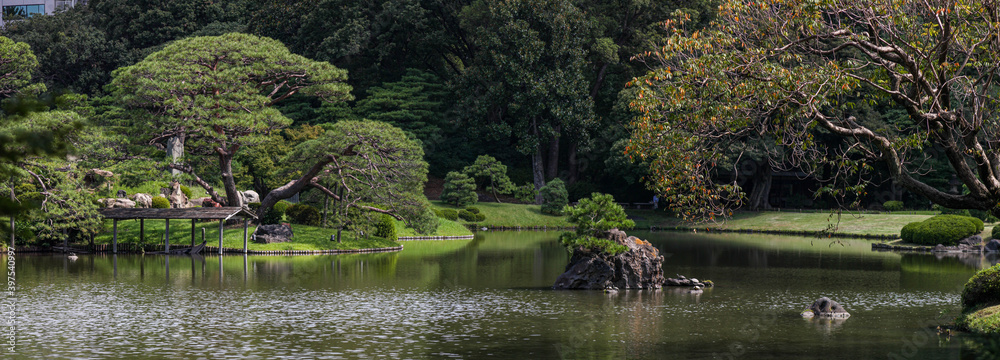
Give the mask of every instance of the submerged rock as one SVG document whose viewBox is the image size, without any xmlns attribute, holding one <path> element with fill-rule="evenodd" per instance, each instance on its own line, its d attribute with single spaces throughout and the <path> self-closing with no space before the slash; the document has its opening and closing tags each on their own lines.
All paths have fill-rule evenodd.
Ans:
<svg viewBox="0 0 1000 360">
<path fill-rule="evenodd" d="M 814 317 L 846 318 L 851 315 L 838 303 L 826 297 L 821 297 L 814 302 L 808 309 L 800 314 L 804 317 Z"/>
<path fill-rule="evenodd" d="M 662 267 L 663 257 L 659 255 L 658 250 L 649 243 L 640 239 L 628 236 L 622 231 L 614 229 L 609 232 L 608 238 L 617 243 L 629 247 L 628 251 L 615 255 L 611 255 L 601 252 L 596 252 L 580 247 L 575 249 L 565 272 L 558 277 L 554 285 L 554 289 L 653 289 L 660 288 L 664 282 Z"/>
</svg>

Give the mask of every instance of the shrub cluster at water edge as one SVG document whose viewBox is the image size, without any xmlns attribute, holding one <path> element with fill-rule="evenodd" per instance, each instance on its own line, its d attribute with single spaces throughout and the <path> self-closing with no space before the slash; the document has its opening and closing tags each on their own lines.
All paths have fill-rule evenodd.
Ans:
<svg viewBox="0 0 1000 360">
<path fill-rule="evenodd" d="M 994 305 L 1000 304 L 1000 264 L 979 271 L 966 283 L 961 296 L 961 302 L 964 312 Z"/>
<path fill-rule="evenodd" d="M 907 242 L 926 245 L 955 245 L 960 240 L 983 231 L 983 224 L 981 220 L 971 217 L 955 215 L 939 215 L 920 222 L 916 222 L 908 224 L 902 228 L 900 235 L 903 240 Z"/>
<path fill-rule="evenodd" d="M 459 216 L 457 211 L 450 209 L 443 209 L 439 210 L 434 210 L 434 212 L 438 217 L 453 221 L 457 221 L 458 217 Z"/>
<path fill-rule="evenodd" d="M 541 207 L 541 212 L 552 215 L 562 215 L 563 208 L 568 204 L 568 193 L 566 189 L 565 184 L 561 179 L 557 178 L 549 182 L 539 190 L 543 200 Z"/>
</svg>

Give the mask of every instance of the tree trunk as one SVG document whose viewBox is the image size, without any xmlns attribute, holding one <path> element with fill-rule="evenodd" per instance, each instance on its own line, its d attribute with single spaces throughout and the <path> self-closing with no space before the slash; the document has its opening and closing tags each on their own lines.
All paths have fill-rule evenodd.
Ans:
<svg viewBox="0 0 1000 360">
<path fill-rule="evenodd" d="M 226 195 L 226 206 L 235 207 L 239 207 L 243 206 L 242 199 L 236 187 L 235 180 L 233 174 L 232 167 L 233 153 L 224 151 L 220 151 L 220 162 L 222 169 L 222 179 Z"/>
<path fill-rule="evenodd" d="M 536 192 L 535 199 L 535 204 L 542 204 L 542 198 L 539 190 L 545 185 L 545 183 L 542 154 L 542 144 L 540 143 L 535 146 L 535 150 L 532 156 L 532 167 L 533 181 Z M 537 120 L 533 118 L 532 123 L 532 133 L 538 137 Z"/>
<path fill-rule="evenodd" d="M 749 197 L 749 208 L 752 210 L 759 210 L 770 209 L 771 207 L 768 201 L 773 175 L 771 168 L 767 160 L 759 161 L 758 166 L 753 176 L 753 189 Z"/>
<path fill-rule="evenodd" d="M 579 173 L 579 162 L 577 158 L 578 148 L 577 144 L 575 142 L 571 142 L 568 151 L 568 170 L 569 172 L 567 181 L 567 185 L 571 185 L 578 181 Z"/>
<path fill-rule="evenodd" d="M 548 165 L 546 179 L 550 180 L 558 177 L 559 150 L 561 126 L 555 126 L 555 132 L 549 144 L 548 155 Z"/>
</svg>

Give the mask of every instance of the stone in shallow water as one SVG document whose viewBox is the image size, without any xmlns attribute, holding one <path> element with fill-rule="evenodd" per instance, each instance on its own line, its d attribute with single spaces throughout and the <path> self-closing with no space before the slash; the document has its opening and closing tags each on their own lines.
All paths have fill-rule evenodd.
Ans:
<svg viewBox="0 0 1000 360">
<path fill-rule="evenodd" d="M 609 232 L 609 239 L 619 244 L 626 245 L 630 249 L 623 253 L 612 256 L 607 254 L 594 252 L 581 248 L 575 249 L 572 257 L 564 273 L 558 277 L 553 287 L 557 289 L 653 289 L 660 288 L 665 281 L 662 272 L 662 265 L 663 257 L 659 255 L 659 251 L 649 243 L 633 237 L 629 237 L 622 231 L 614 229 Z"/>
<path fill-rule="evenodd" d="M 821 297 L 812 304 L 808 310 L 804 311 L 801 315 L 804 317 L 810 317 L 815 316 L 820 317 L 843 318 L 850 317 L 850 314 L 838 303 L 826 297 Z M 807 313 L 811 313 L 811 315 L 807 315 Z"/>
<path fill-rule="evenodd" d="M 991 239 L 985 246 L 985 250 L 994 252 L 999 251 L 1000 251 L 1000 240 L 996 239 Z"/>
</svg>

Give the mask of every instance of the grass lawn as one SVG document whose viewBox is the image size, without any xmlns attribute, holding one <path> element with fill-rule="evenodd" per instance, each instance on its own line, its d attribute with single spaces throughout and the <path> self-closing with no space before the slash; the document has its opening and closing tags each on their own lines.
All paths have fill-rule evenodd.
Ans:
<svg viewBox="0 0 1000 360">
<path fill-rule="evenodd" d="M 259 244 L 251 241 L 248 246 L 250 250 L 324 250 L 337 249 L 341 250 L 392 247 L 399 246 L 398 242 L 375 237 L 365 238 L 356 238 L 353 232 L 348 231 L 342 232 L 342 244 L 330 240 L 330 236 L 336 234 L 336 230 L 302 225 L 292 224 L 294 242 L 285 243 Z M 170 238 L 172 246 L 190 246 L 191 222 L 187 220 L 172 220 L 170 226 Z M 129 220 L 118 222 L 119 238 L 119 243 L 134 243 L 139 241 L 139 220 Z M 145 225 L 145 244 L 162 244 L 165 221 L 161 220 L 146 220 Z M 218 221 L 196 223 L 196 242 L 201 243 L 201 228 L 205 228 L 205 238 L 209 246 L 218 246 Z M 230 248 L 243 249 L 243 230 L 241 226 L 224 229 L 223 247 Z M 112 240 L 112 221 L 105 220 L 106 232 L 96 237 L 95 242 L 99 244 L 109 244 Z M 255 227 L 251 226 L 248 231 L 252 233 Z"/>
<path fill-rule="evenodd" d="M 404 222 L 396 220 L 395 222 L 397 234 L 398 237 L 429 236 L 459 236 L 474 235 L 471 231 L 463 225 L 457 222 L 441 218 L 439 218 L 440 222 L 438 229 L 434 234 L 418 234 L 414 229 L 405 227 Z"/>
<path fill-rule="evenodd" d="M 682 226 L 702 228 L 715 228 L 733 230 L 769 230 L 792 231 L 823 231 L 829 229 L 834 230 L 838 233 L 857 235 L 898 235 L 901 228 L 911 222 L 923 221 L 933 215 L 916 215 L 903 213 L 891 214 L 861 214 L 844 212 L 839 216 L 830 212 L 739 212 L 725 222 L 692 225 L 683 223 L 681 220 L 663 212 L 648 210 L 629 210 L 629 215 L 641 217 L 642 220 L 637 221 L 637 227 L 644 228 L 651 226 L 665 227 Z"/>
<path fill-rule="evenodd" d="M 494 227 L 570 227 L 573 225 L 568 223 L 565 216 L 554 216 L 542 213 L 539 205 L 514 204 L 490 202 L 480 202 L 470 206 L 479 208 L 486 218 L 483 222 L 475 223 L 477 226 Z M 460 210 L 465 208 L 457 208 L 440 201 L 432 201 L 432 206 L 437 209 L 445 209 Z M 459 218 L 458 222 L 465 224 L 473 224 Z"/>
</svg>

